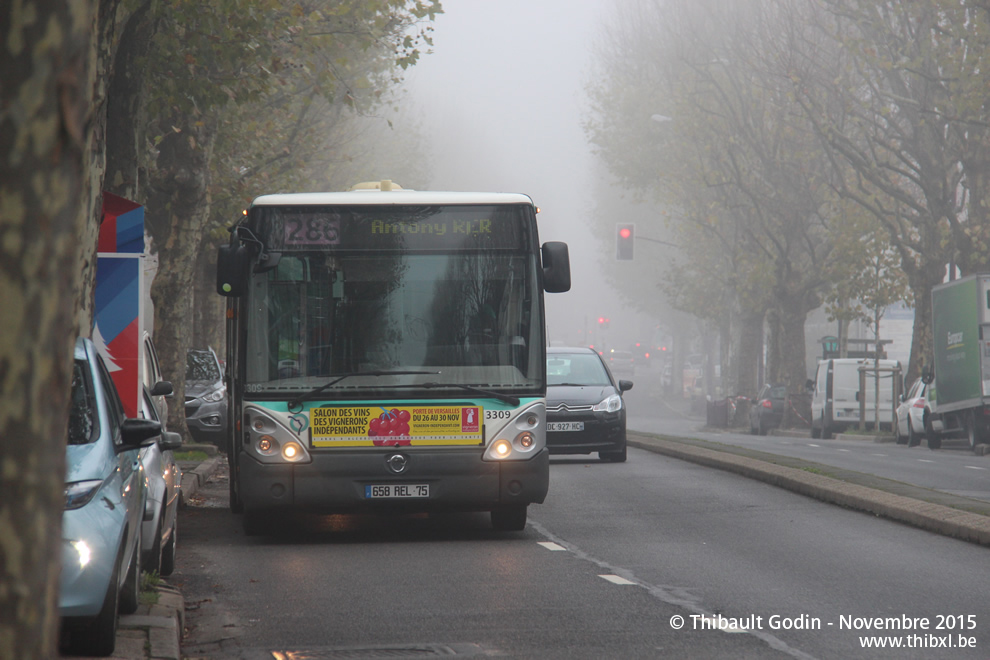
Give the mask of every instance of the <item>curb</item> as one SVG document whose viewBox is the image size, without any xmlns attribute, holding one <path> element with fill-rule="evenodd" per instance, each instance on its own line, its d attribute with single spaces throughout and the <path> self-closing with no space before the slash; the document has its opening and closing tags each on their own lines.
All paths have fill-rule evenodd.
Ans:
<svg viewBox="0 0 990 660">
<path fill-rule="evenodd" d="M 184 443 L 182 451 L 200 451 L 206 453 L 209 458 L 205 461 L 197 463 L 191 470 L 187 470 L 180 460 L 180 466 L 183 472 L 182 476 L 179 507 L 186 507 L 188 499 L 194 496 L 201 486 L 205 484 L 214 473 L 223 457 L 219 456 L 215 446 L 207 444 L 196 445 Z"/>
<path fill-rule="evenodd" d="M 886 484 L 886 480 L 852 473 L 804 461 L 791 461 L 804 467 L 789 467 L 754 457 L 707 447 L 683 439 L 629 432 L 628 445 L 676 458 L 732 472 L 823 501 L 880 516 L 943 535 L 990 547 L 990 516 L 943 504 L 898 494 L 894 490 L 906 490 L 903 485 L 889 482 L 893 487 L 888 490 L 874 486 Z M 933 490 L 907 487 L 917 494 L 931 493 L 932 499 L 958 500 L 960 504 L 983 508 L 985 504 L 964 498 L 950 498 Z M 818 472 L 830 471 L 844 474 L 841 479 Z M 873 486 L 853 482 L 858 480 L 867 481 Z"/>
<path fill-rule="evenodd" d="M 125 658 L 129 660 L 181 660 L 181 638 L 184 625 L 184 601 L 181 593 L 171 587 L 158 585 L 158 603 L 140 608 L 137 614 L 121 616 L 118 635 L 118 646 L 113 657 Z M 127 640 L 122 644 L 121 635 Z M 140 649 L 133 643 L 140 642 Z M 127 653 L 127 648 L 131 648 L 131 652 Z"/>
<path fill-rule="evenodd" d="M 151 605 L 140 605 L 136 614 L 120 616 L 115 653 L 110 657 L 115 660 L 182 660 L 181 643 L 185 622 L 185 604 L 181 592 L 165 583 L 157 585 L 158 603 Z M 225 458 L 220 456 L 213 445 L 183 445 L 182 451 L 202 451 L 208 455 L 207 460 L 201 462 L 179 461 L 183 471 L 180 492 L 180 507 L 186 507 L 188 501 L 214 473 Z"/>
</svg>

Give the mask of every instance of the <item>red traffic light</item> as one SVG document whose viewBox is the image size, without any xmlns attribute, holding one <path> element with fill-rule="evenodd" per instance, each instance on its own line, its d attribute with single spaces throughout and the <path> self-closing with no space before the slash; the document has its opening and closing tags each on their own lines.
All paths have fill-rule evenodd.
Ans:
<svg viewBox="0 0 990 660">
<path fill-rule="evenodd" d="M 628 224 L 617 224 L 616 245 L 616 260 L 633 260 L 633 249 L 635 224 L 630 223 Z"/>
</svg>

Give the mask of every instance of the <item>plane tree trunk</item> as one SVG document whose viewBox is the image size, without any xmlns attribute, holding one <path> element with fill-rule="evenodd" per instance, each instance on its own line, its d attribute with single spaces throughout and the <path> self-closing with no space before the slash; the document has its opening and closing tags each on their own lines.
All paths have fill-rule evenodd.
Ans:
<svg viewBox="0 0 990 660">
<path fill-rule="evenodd" d="M 0 49 L 0 86 L 4 100 L 0 120 L 0 263 L 0 297 L 4 307 L 0 322 L 0 629 L 0 657 L 29 660 L 58 657 L 58 589 L 61 554 L 61 521 L 64 502 L 65 448 L 74 340 L 80 334 L 90 334 L 100 183 L 102 179 L 104 70 L 100 68 L 107 56 L 106 17 L 117 3 L 88 0 L 75 3 L 29 0 L 22 3 L 0 3 L 4 48 Z"/>
<path fill-rule="evenodd" d="M 157 248 L 160 267 L 152 287 L 151 294 L 155 309 L 155 338 L 164 377 L 173 383 L 174 395 L 169 404 L 168 428 L 188 437 L 185 423 L 184 404 L 185 354 L 192 341 L 194 320 L 193 301 L 197 259 L 210 210 L 209 188 L 209 157 L 215 137 L 213 127 L 207 123 L 179 122 L 172 118 L 162 122 L 168 129 L 158 147 L 158 158 L 148 177 L 147 227 Z M 172 126 L 184 126 L 175 131 Z"/>
</svg>

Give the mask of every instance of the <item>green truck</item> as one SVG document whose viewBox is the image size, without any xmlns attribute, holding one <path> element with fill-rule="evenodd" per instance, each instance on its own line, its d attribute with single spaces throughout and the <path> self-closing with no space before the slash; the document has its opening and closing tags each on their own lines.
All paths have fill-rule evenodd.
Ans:
<svg viewBox="0 0 990 660">
<path fill-rule="evenodd" d="M 926 373 L 925 379 L 932 384 L 933 393 L 929 398 L 930 414 L 926 416 L 926 429 L 930 446 L 939 447 L 942 437 L 966 437 L 972 447 L 990 441 L 990 274 L 975 274 L 934 287 L 932 291 L 934 371 Z"/>
</svg>

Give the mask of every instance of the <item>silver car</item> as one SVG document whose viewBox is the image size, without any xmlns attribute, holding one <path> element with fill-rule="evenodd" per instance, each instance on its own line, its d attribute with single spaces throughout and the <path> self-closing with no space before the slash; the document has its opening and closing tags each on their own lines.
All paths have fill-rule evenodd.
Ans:
<svg viewBox="0 0 990 660">
<path fill-rule="evenodd" d="M 168 576 L 174 571 L 177 536 L 177 516 L 182 474 L 173 453 L 181 447 L 182 440 L 180 434 L 163 430 L 155 442 L 141 450 L 141 460 L 148 482 L 148 491 L 142 533 L 142 567 L 145 572 Z M 140 413 L 144 418 L 160 422 L 164 430 L 164 422 L 159 419 L 157 408 L 154 404 L 152 395 L 145 387 L 140 405 Z"/>
<path fill-rule="evenodd" d="M 159 422 L 145 419 L 125 419 L 123 407 L 112 380 L 92 341 L 80 337 L 75 346 L 66 456 L 65 505 L 62 523 L 62 567 L 59 586 L 59 612 L 62 619 L 60 642 L 63 651 L 79 655 L 106 656 L 114 652 L 119 613 L 131 614 L 137 609 L 140 586 L 142 526 L 146 497 L 146 478 L 138 452 L 162 431 Z"/>
<path fill-rule="evenodd" d="M 187 361 L 185 385 L 185 410 L 187 427 L 193 439 L 198 442 L 206 442 L 221 446 L 226 435 L 228 412 L 228 397 L 223 378 L 223 372 L 218 359 L 212 348 L 206 349 L 192 349 L 187 352 Z"/>
</svg>

